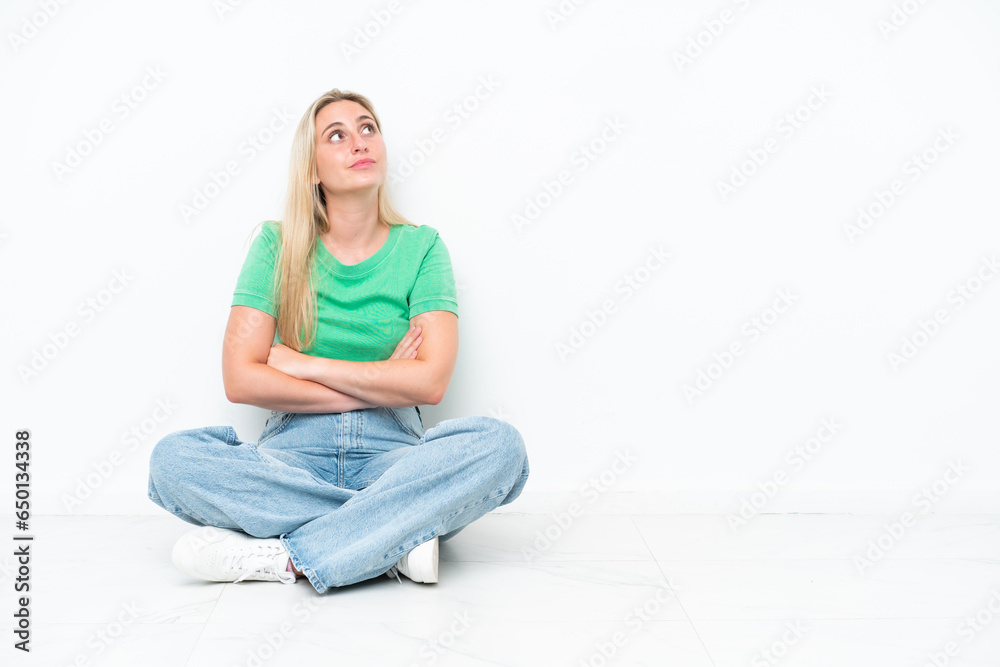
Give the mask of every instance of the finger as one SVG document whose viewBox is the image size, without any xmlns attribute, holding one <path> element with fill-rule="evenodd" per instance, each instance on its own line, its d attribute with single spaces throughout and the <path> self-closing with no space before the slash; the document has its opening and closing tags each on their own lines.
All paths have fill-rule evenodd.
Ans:
<svg viewBox="0 0 1000 667">
<path fill-rule="evenodd" d="M 421 328 L 419 327 L 411 327 L 399 342 L 395 348 L 393 353 L 389 359 L 404 358 L 408 358 L 415 349 L 414 345 L 419 346 L 417 331 Z"/>
<path fill-rule="evenodd" d="M 397 344 L 395 350 L 400 350 L 404 348 L 407 344 L 408 340 L 410 340 L 412 332 L 412 327 L 400 340 Z"/>
<path fill-rule="evenodd" d="M 408 344 L 408 342 L 412 340 L 414 332 L 415 331 L 411 328 L 402 338 L 397 345 L 397 349 L 404 347 Z"/>
<path fill-rule="evenodd" d="M 411 347 L 414 345 L 418 345 L 420 340 L 421 340 L 421 336 L 417 335 L 414 335 L 407 340 L 407 347 Z"/>
</svg>

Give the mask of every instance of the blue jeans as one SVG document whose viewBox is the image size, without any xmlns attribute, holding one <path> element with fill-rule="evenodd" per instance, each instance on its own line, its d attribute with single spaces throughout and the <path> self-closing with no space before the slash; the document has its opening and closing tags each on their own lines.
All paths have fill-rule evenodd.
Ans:
<svg viewBox="0 0 1000 667">
<path fill-rule="evenodd" d="M 175 432 L 162 438 L 151 451 L 148 498 L 187 523 L 239 530 L 256 537 L 279 537 L 295 565 L 319 593 L 385 574 L 406 552 L 438 535 L 440 542 L 451 538 L 470 523 L 498 506 L 510 503 L 522 492 L 530 471 L 524 442 L 518 430 L 505 421 L 481 415 L 442 421 L 425 433 L 417 408 L 374 407 L 341 413 L 315 414 L 272 412 L 257 442 L 241 442 L 232 426 L 214 426 Z"/>
</svg>

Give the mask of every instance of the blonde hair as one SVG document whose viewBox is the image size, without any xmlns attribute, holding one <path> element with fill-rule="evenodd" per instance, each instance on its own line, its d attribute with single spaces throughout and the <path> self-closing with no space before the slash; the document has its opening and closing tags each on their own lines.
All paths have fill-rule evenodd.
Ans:
<svg viewBox="0 0 1000 667">
<path fill-rule="evenodd" d="M 329 231 L 325 197 L 320 184 L 315 184 L 316 170 L 316 116 L 322 108 L 331 103 L 343 100 L 353 101 L 363 106 L 372 117 L 378 131 L 382 132 L 380 122 L 372 104 L 364 95 L 335 88 L 323 94 L 312 103 L 299 122 L 292 141 L 289 176 L 283 219 L 280 224 L 280 248 L 275 266 L 274 288 L 277 311 L 277 332 L 285 345 L 298 351 L 312 346 L 315 341 L 317 320 L 315 281 L 315 251 L 319 235 Z M 392 206 L 387 189 L 388 182 L 383 182 L 378 189 L 378 219 L 381 224 L 418 226 L 405 218 Z"/>
</svg>

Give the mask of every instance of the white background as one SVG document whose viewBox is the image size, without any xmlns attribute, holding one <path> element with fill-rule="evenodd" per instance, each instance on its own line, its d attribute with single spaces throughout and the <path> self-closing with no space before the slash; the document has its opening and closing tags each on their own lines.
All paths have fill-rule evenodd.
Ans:
<svg viewBox="0 0 1000 667">
<path fill-rule="evenodd" d="M 997 424 L 1000 281 L 982 262 L 1000 258 L 997 191 L 1000 103 L 1000 7 L 986 0 L 919 3 L 870 2 L 585 2 L 554 23 L 555 2 L 243 2 L 232 8 L 205 0 L 156 4 L 117 2 L 52 4 L 8 1 L 0 8 L 3 149 L 0 272 L 4 344 L 2 437 L 12 444 L 16 429 L 31 429 L 35 514 L 162 514 L 146 497 L 149 452 L 158 439 L 175 430 L 231 423 L 244 440 L 255 440 L 267 411 L 227 402 L 221 380 L 221 342 L 232 293 L 255 224 L 281 215 L 293 127 L 313 98 L 334 87 L 363 93 L 373 101 L 387 139 L 391 173 L 418 162 L 392 189 L 395 204 L 411 221 L 436 227 L 450 250 L 459 287 L 459 362 L 444 402 L 423 409 L 424 425 L 471 414 L 497 415 L 519 427 L 528 448 L 532 477 L 512 511 L 557 510 L 603 473 L 601 509 L 735 513 L 748 498 L 766 512 L 901 512 L 914 509 L 914 497 L 957 464 L 963 475 L 935 496 L 935 512 L 994 512 L 1000 497 Z M 947 320 L 898 368 L 889 359 L 941 308 Z M 903 188 L 881 215 L 853 238 L 845 231 L 897 179 Z M 782 289 L 795 300 L 753 341 L 743 327 L 766 313 Z M 825 418 L 841 426 L 800 466 L 787 457 L 816 434 Z M 683 393 L 702 371 L 716 376 L 694 401 Z M 726 369 L 710 366 L 735 341 L 745 347 Z M 751 175 L 726 198 L 719 191 L 740 168 Z M 209 186 L 231 160 L 240 168 L 221 189 Z M 666 263 L 649 272 L 650 247 L 671 254 Z M 770 139 L 773 150 L 760 166 L 745 162 Z M 198 193 L 213 195 L 194 216 L 182 215 Z M 644 283 L 628 296 L 616 288 L 627 274 Z M 913 158 L 926 152 L 935 161 L 913 178 Z M 59 169 L 74 151 L 87 154 L 68 173 Z M 600 138 L 610 121 L 622 128 L 608 143 Z M 979 289 L 959 306 L 953 289 Z M 789 134 L 781 119 L 799 113 L 798 127 Z M 615 311 L 587 325 L 609 299 Z M 548 197 L 561 171 L 569 184 Z M 1 486 L 6 508 L 13 494 L 10 481 Z M 106 301 L 90 317 L 87 299 Z M 112 130 L 92 141 L 105 118 Z M 250 158 L 249 136 L 262 143 Z"/>
</svg>

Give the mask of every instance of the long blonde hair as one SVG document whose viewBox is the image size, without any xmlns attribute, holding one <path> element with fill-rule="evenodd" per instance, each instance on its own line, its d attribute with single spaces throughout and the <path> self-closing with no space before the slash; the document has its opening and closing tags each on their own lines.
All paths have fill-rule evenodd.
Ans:
<svg viewBox="0 0 1000 667">
<path fill-rule="evenodd" d="M 329 232 L 325 196 L 320 185 L 313 182 L 316 175 L 315 126 L 317 113 L 328 104 L 343 100 L 353 101 L 363 106 L 372 117 L 378 131 L 382 132 L 380 121 L 370 101 L 364 95 L 335 88 L 323 94 L 313 102 L 301 118 L 292 141 L 289 176 L 283 219 L 280 225 L 280 250 L 276 264 L 274 285 L 277 308 L 277 330 L 282 342 L 290 348 L 300 351 L 313 345 L 316 337 L 317 312 L 314 269 L 315 251 L 319 234 Z M 387 189 L 388 182 L 383 182 L 377 193 L 379 222 L 389 225 L 416 225 L 405 218 L 392 206 Z"/>
</svg>

